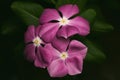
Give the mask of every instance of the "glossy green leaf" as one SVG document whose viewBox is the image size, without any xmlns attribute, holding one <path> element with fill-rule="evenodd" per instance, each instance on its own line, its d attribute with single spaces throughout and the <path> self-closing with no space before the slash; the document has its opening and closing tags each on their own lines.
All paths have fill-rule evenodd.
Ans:
<svg viewBox="0 0 120 80">
<path fill-rule="evenodd" d="M 83 42 L 88 48 L 88 52 L 86 57 L 85 60 L 88 61 L 100 62 L 104 60 L 106 57 L 104 53 L 98 48 L 96 48 L 98 47 L 94 45 L 96 44 L 93 44 L 90 40 L 84 39 Z"/>
<path fill-rule="evenodd" d="M 88 20 L 89 22 L 93 22 L 94 18 L 95 20 L 96 14 L 96 13 L 94 9 L 89 9 L 80 14 L 80 16 L 81 16 Z"/>
<path fill-rule="evenodd" d="M 92 31 L 95 32 L 108 32 L 113 30 L 114 29 L 113 26 L 104 22 L 98 21 L 97 20 L 91 28 Z"/>
<path fill-rule="evenodd" d="M 38 23 L 38 19 L 43 10 L 43 9 L 39 4 L 27 2 L 14 2 L 11 7 L 18 15 L 27 25 L 34 25 L 32 24 L 37 25 Z"/>
</svg>

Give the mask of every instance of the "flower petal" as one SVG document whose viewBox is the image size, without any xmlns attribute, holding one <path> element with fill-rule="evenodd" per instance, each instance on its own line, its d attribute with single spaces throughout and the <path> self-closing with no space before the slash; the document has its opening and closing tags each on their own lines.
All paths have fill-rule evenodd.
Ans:
<svg viewBox="0 0 120 80">
<path fill-rule="evenodd" d="M 73 75 L 80 74 L 82 72 L 83 62 L 83 58 L 82 60 L 81 56 L 73 56 L 75 57 L 70 57 L 66 59 L 66 66 L 67 64 L 68 73 L 69 75 Z"/>
<path fill-rule="evenodd" d="M 61 52 L 65 52 L 69 44 L 70 40 L 68 39 L 67 39 L 60 37 L 55 37 L 53 41 L 52 40 L 52 45 L 58 50 Z"/>
<path fill-rule="evenodd" d="M 44 60 L 42 56 L 43 51 L 43 47 L 37 47 L 36 60 L 35 58 L 34 65 L 37 67 L 44 68 L 48 65 Z"/>
<path fill-rule="evenodd" d="M 29 44 L 27 45 L 26 45 L 24 53 L 25 53 L 25 56 L 28 61 L 33 62 L 36 56 L 35 55 L 35 46 L 33 44 Z"/>
<path fill-rule="evenodd" d="M 67 25 L 68 26 L 63 26 L 62 29 L 61 27 L 57 33 L 58 38 L 59 37 L 63 37 L 67 39 L 69 37 L 79 33 L 79 31 L 76 27 Z"/>
<path fill-rule="evenodd" d="M 67 4 L 68 5 L 64 5 L 60 7 L 59 8 L 58 10 L 62 13 L 63 17 L 69 18 L 73 16 L 78 13 L 79 13 L 79 10 L 77 5 Z"/>
<path fill-rule="evenodd" d="M 56 34 L 56 32 L 57 32 L 59 28 L 59 24 L 55 23 L 47 23 L 45 24 L 41 27 L 39 35 L 41 35 L 41 38 L 46 42 L 51 42 L 54 38 Z"/>
<path fill-rule="evenodd" d="M 39 21 L 40 21 L 41 25 L 42 24 L 49 22 L 53 20 L 57 20 L 61 17 L 60 16 L 57 10 L 55 9 L 45 9 L 42 14 Z"/>
<path fill-rule="evenodd" d="M 87 47 L 82 43 L 76 40 L 72 40 L 69 45 L 68 52 L 70 56 L 76 56 L 74 55 L 81 56 L 84 58 L 85 58 L 87 51 Z"/>
<path fill-rule="evenodd" d="M 69 25 L 74 26 L 79 30 L 79 35 L 85 36 L 89 34 L 90 33 L 90 29 L 89 22 L 83 18 L 79 16 L 77 17 L 76 17 L 72 19 L 69 21 Z"/>
<path fill-rule="evenodd" d="M 57 50 L 53 48 L 51 44 L 47 44 L 43 47 L 45 48 L 40 47 L 36 55 L 36 59 L 34 63 L 36 67 L 39 67 L 44 68 L 48 66 L 52 61 L 52 60 L 57 59 L 58 59 L 60 54 Z"/>
<path fill-rule="evenodd" d="M 51 77 L 62 77 L 66 75 L 67 75 L 68 72 L 64 61 L 60 59 L 57 59 L 53 61 L 52 62 L 48 67 L 49 68 L 47 68 L 49 73 Z"/>
<path fill-rule="evenodd" d="M 32 41 L 35 37 L 35 29 L 34 25 L 31 25 L 31 27 L 30 25 L 25 33 L 25 37 L 24 35 L 25 41 L 25 43 L 33 42 Z"/>
<path fill-rule="evenodd" d="M 41 52 L 41 56 L 43 61 L 46 65 L 47 66 L 50 64 L 53 58 L 54 57 L 52 53 L 54 51 L 49 50 L 52 49 L 48 47 L 46 48 L 46 47 L 40 50 Z M 50 47 L 52 47 L 51 45 Z"/>
<path fill-rule="evenodd" d="M 44 48 L 46 51 L 46 53 L 44 54 L 43 52 L 43 57 L 47 57 L 45 58 L 47 62 L 51 61 L 51 59 L 49 58 L 50 59 L 46 59 L 49 57 L 44 56 L 47 55 L 52 58 L 52 60 L 57 59 L 59 58 L 60 52 L 56 49 L 50 44 L 46 44 L 44 47 Z"/>
<path fill-rule="evenodd" d="M 41 37 L 39 35 L 40 29 L 42 26 L 43 25 L 40 25 L 36 27 L 35 30 L 35 34 L 36 38 L 38 36 Z"/>
</svg>

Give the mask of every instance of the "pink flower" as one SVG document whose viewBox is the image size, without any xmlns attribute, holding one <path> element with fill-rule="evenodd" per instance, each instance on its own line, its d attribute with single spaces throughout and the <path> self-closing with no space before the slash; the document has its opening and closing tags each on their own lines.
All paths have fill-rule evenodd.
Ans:
<svg viewBox="0 0 120 80">
<path fill-rule="evenodd" d="M 40 52 L 43 47 L 45 44 L 45 43 L 40 37 L 38 34 L 39 33 L 39 29 L 40 27 L 35 28 L 32 24 L 31 26 L 29 26 L 25 34 L 25 41 L 26 45 L 25 50 L 25 55 L 27 59 L 28 60 L 35 63 L 33 64 L 37 67 L 45 68 L 47 66 L 44 61 L 43 61 L 40 53 L 42 52 Z"/>
<path fill-rule="evenodd" d="M 67 38 L 73 35 L 78 34 L 84 36 L 88 34 L 89 34 L 90 31 L 89 22 L 83 18 L 79 16 L 77 16 L 73 18 L 73 16 L 79 13 L 79 9 L 78 9 L 77 5 L 67 4 L 68 5 L 64 5 L 58 8 L 58 10 L 54 9 L 45 9 L 40 18 L 40 23 L 44 25 L 41 27 L 41 31 L 40 33 L 45 36 L 43 36 L 43 40 L 45 40 L 47 42 L 51 42 L 56 35 L 59 37 L 61 37 L 61 36 L 65 38 Z"/>
<path fill-rule="evenodd" d="M 85 57 L 87 52 L 87 48 L 85 45 L 78 41 L 74 40 L 70 41 L 69 37 L 74 35 L 77 34 L 83 36 L 87 35 L 90 31 L 89 22 L 83 18 L 79 16 L 75 17 L 74 16 L 79 13 L 79 9 L 78 9 L 77 5 L 67 4 L 69 5 L 64 5 L 58 8 L 58 10 L 54 9 L 45 9 L 43 13 L 40 18 L 40 23 L 42 24 L 35 28 L 34 25 L 29 26 L 25 34 L 25 44 L 26 42 L 25 51 L 25 55 L 28 61 L 34 62 L 34 64 L 36 67 L 45 68 L 47 67 L 47 69 L 51 77 L 62 77 L 68 74 L 70 75 L 74 75 L 79 74 L 82 72 L 83 64 L 83 60 Z"/>
<path fill-rule="evenodd" d="M 65 45 L 64 43 L 58 43 L 60 42 L 56 40 L 58 39 L 54 40 L 58 42 L 55 42 L 56 46 L 54 49 L 51 44 L 46 44 L 44 48 L 43 50 L 42 48 L 42 53 L 41 53 L 44 59 L 48 64 L 49 62 L 49 66 L 47 68 L 49 73 L 51 77 L 62 77 L 68 74 L 70 75 L 74 75 L 79 74 L 82 72 L 83 60 L 85 58 L 87 50 L 87 47 L 83 44 L 82 43 L 75 40 L 73 40 L 68 44 Z M 61 48 L 59 47 L 60 45 L 61 47 Z"/>
</svg>

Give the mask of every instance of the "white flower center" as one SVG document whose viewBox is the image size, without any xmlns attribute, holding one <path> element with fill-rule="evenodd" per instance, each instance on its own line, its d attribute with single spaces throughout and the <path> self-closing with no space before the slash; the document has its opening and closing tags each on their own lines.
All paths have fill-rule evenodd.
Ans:
<svg viewBox="0 0 120 80">
<path fill-rule="evenodd" d="M 34 38 L 33 41 L 34 45 L 38 47 L 38 45 L 39 47 L 42 42 L 42 40 L 38 37 Z"/>
<path fill-rule="evenodd" d="M 62 52 L 60 55 L 60 57 L 63 61 L 64 60 L 68 57 L 68 53 L 66 52 Z"/>
<path fill-rule="evenodd" d="M 59 21 L 60 25 L 65 25 L 69 23 L 69 20 L 67 18 L 63 17 L 64 18 L 60 18 Z"/>
</svg>

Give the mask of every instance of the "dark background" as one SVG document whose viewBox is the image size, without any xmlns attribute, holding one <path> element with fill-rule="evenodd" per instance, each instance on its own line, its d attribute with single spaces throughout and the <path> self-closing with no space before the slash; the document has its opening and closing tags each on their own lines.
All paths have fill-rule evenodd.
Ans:
<svg viewBox="0 0 120 80">
<path fill-rule="evenodd" d="M 32 64 L 25 60 L 24 56 L 23 55 L 23 48 L 19 48 L 22 46 L 24 46 L 24 41 L 23 43 L 24 38 L 23 37 L 26 27 L 26 26 L 15 14 L 11 9 L 11 3 L 18 0 L 0 0 L 0 74 L 0 80 L 55 80 L 59 80 L 55 78 L 50 78 L 46 70 L 35 68 Z M 105 35 L 101 35 L 98 37 L 94 37 L 101 45 L 102 46 L 107 57 L 106 56 L 106 60 L 100 63 L 90 62 L 85 62 L 84 65 L 84 69 L 82 74 L 77 76 L 71 77 L 73 79 L 66 78 L 65 76 L 65 80 L 108 80 L 120 80 L 120 56 L 120 13 L 120 1 L 118 0 L 90 0 L 87 2 L 87 6 L 90 7 L 94 8 L 94 6 L 98 6 L 102 13 L 102 14 L 107 22 L 114 26 L 114 30 L 111 32 L 103 34 Z M 41 0 L 37 1 L 37 0 L 22 0 L 24 1 L 30 1 L 39 3 L 45 5 L 44 0 L 43 1 Z M 14 26 L 16 23 L 18 25 L 9 29 L 6 29 L 6 26 L 9 26 L 10 23 L 10 26 Z M 4 29 L 8 30 L 9 34 L 7 34 L 4 30 Z M 64 78 L 60 78 L 60 80 L 63 80 Z M 11 23 L 15 23 L 15 24 L 11 24 Z M 11 31 L 14 30 L 14 32 Z"/>
</svg>

